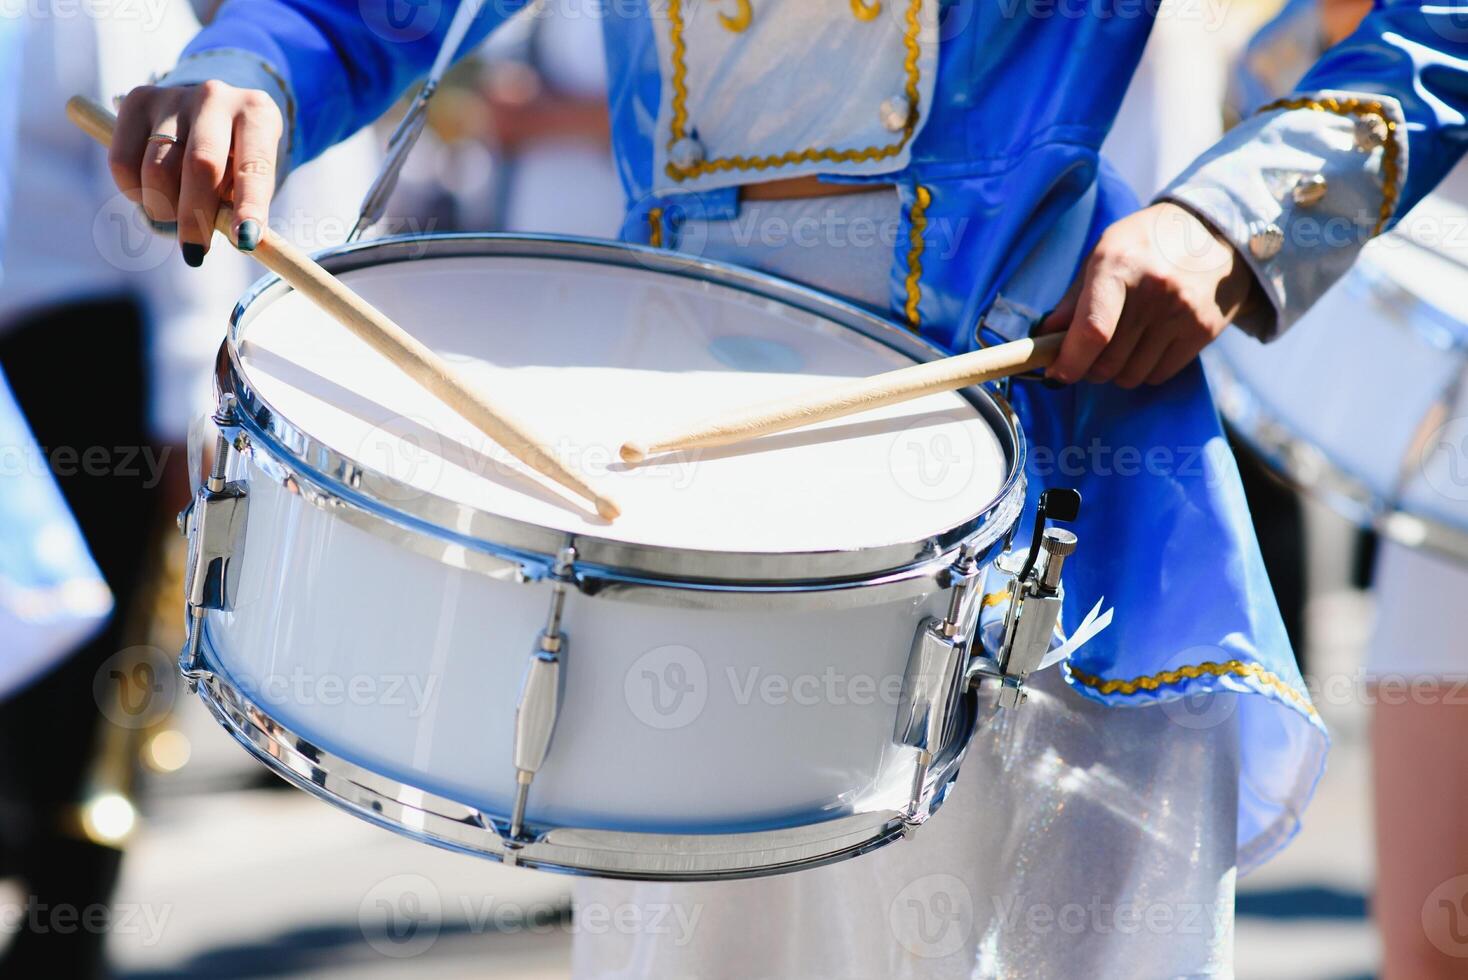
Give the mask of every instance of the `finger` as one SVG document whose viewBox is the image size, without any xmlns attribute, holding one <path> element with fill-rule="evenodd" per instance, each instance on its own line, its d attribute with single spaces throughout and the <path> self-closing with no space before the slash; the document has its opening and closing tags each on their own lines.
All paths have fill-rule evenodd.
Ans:
<svg viewBox="0 0 1468 980">
<path fill-rule="evenodd" d="M 1080 289 L 1075 310 L 1059 355 L 1047 372 L 1047 376 L 1065 383 L 1072 383 L 1084 377 L 1114 335 L 1125 303 L 1126 287 L 1119 275 L 1111 269 L 1094 260 L 1088 266 L 1085 279 Z"/>
<path fill-rule="evenodd" d="M 1129 308 L 1124 313 L 1110 342 L 1086 374 L 1086 380 L 1095 383 L 1106 383 L 1114 380 L 1120 373 L 1140 343 L 1145 332 L 1142 328 L 1137 315 L 1131 314 Z"/>
<path fill-rule="evenodd" d="M 176 220 L 181 166 L 187 134 L 180 132 L 181 123 L 173 109 L 169 108 L 164 116 L 155 120 L 146 135 L 140 169 L 141 191 L 140 203 L 150 219 L 156 222 L 172 222 Z M 172 141 L 160 137 L 173 137 Z"/>
<path fill-rule="evenodd" d="M 1116 375 L 1115 382 L 1118 386 L 1130 389 L 1141 385 L 1158 365 L 1169 348 L 1179 337 L 1180 333 L 1175 322 L 1165 321 L 1151 324 L 1141 331 L 1141 339 L 1121 370 Z"/>
<path fill-rule="evenodd" d="M 1178 338 L 1170 345 L 1146 379 L 1147 384 L 1156 385 L 1164 383 L 1174 377 L 1197 357 L 1208 344 L 1206 337 L 1193 340 Z"/>
<path fill-rule="evenodd" d="M 1060 332 L 1068 328 L 1074 316 L 1080 288 L 1083 278 L 1079 276 L 1068 288 L 1058 305 L 1044 317 L 1036 331 L 1037 336 Z"/>
<path fill-rule="evenodd" d="M 201 102 L 190 126 L 181 175 L 179 227 L 180 248 L 188 265 L 195 266 L 201 263 L 210 244 L 221 199 L 222 185 L 227 172 L 233 122 L 233 110 L 222 100 L 201 95 Z"/>
<path fill-rule="evenodd" d="M 234 136 L 234 155 L 231 168 L 235 214 L 235 234 L 238 245 L 242 250 L 252 251 L 268 221 L 269 207 L 276 183 L 276 159 L 282 128 L 278 110 L 267 95 L 247 93 L 247 100 L 254 102 L 263 99 L 269 106 L 247 104 L 246 109 L 235 121 Z"/>
<path fill-rule="evenodd" d="M 147 147 L 146 139 L 152 128 L 154 117 L 151 98 L 153 90 L 138 88 L 130 92 L 120 105 L 108 156 L 109 168 L 116 185 L 134 204 L 141 201 L 141 170 L 144 151 Z"/>
</svg>

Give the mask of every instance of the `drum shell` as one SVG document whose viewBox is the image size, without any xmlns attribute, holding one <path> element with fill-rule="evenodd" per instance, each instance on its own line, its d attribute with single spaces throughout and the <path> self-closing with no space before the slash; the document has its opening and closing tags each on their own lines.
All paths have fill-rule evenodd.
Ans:
<svg viewBox="0 0 1468 980">
<path fill-rule="evenodd" d="M 593 595 L 572 591 L 565 606 L 561 712 L 547 762 L 536 777 L 527 813 L 531 824 L 666 833 L 717 833 L 805 825 L 850 813 L 902 808 L 910 800 L 915 751 L 893 743 L 893 728 L 908 652 L 922 619 L 945 614 L 948 593 L 934 584 L 838 609 L 779 603 L 752 591 L 713 608 L 644 603 L 615 592 Z M 510 749 L 522 677 L 552 596 L 549 580 L 519 582 L 472 572 L 411 552 L 350 523 L 245 458 L 231 476 L 248 488 L 250 510 L 231 611 L 210 613 L 206 629 L 210 666 L 282 726 L 358 766 L 491 814 L 507 814 L 515 791 Z"/>
</svg>

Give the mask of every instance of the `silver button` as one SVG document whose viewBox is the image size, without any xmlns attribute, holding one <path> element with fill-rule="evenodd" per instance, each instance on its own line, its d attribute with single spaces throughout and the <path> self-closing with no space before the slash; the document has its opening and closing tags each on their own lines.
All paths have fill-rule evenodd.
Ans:
<svg viewBox="0 0 1468 980">
<path fill-rule="evenodd" d="M 1326 195 L 1328 188 L 1327 180 L 1323 175 L 1318 173 L 1302 177 L 1297 181 L 1292 189 L 1291 195 L 1294 202 L 1301 207 L 1308 208 L 1318 204 Z"/>
<path fill-rule="evenodd" d="M 1384 144 L 1388 131 L 1386 123 L 1381 117 L 1373 115 L 1357 117 L 1354 126 L 1354 136 L 1356 148 L 1364 152 L 1369 152 Z"/>
<path fill-rule="evenodd" d="M 705 153 L 703 145 L 696 139 L 689 137 L 684 137 L 674 142 L 669 151 L 669 161 L 677 168 L 681 170 L 690 170 L 705 160 Z"/>
<path fill-rule="evenodd" d="M 1251 234 L 1249 241 L 1250 252 L 1257 260 L 1264 261 L 1271 259 L 1279 253 L 1283 245 L 1283 233 L 1278 225 L 1271 223 L 1258 229 Z"/>
<path fill-rule="evenodd" d="M 907 98 L 899 95 L 883 100 L 880 107 L 880 118 L 883 126 L 890 131 L 899 132 L 905 129 L 909 122 L 912 112 L 911 104 Z"/>
</svg>

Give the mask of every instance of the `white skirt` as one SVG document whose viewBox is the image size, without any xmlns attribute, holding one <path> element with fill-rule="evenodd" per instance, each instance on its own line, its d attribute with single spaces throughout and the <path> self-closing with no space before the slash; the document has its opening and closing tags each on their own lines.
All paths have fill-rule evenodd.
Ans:
<svg viewBox="0 0 1468 980">
<path fill-rule="evenodd" d="M 957 784 L 941 810 L 913 838 L 837 865 L 776 877 L 723 883 L 669 884 L 577 880 L 573 973 L 578 980 L 621 978 L 859 980 L 922 978 L 1231 976 L 1238 765 L 1235 711 L 1217 710 L 1203 714 L 1173 705 L 1109 709 L 1078 696 L 1050 669 L 1032 680 L 1031 697 L 1020 709 L 990 714 L 971 744 Z"/>
</svg>

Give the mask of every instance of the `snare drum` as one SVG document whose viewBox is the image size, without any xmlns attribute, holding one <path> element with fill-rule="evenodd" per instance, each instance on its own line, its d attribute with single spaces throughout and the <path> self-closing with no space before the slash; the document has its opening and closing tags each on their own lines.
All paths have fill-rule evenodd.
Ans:
<svg viewBox="0 0 1468 980">
<path fill-rule="evenodd" d="M 596 241 L 489 236 L 390 239 L 334 250 L 320 259 L 344 281 L 533 423 L 558 452 L 617 498 L 625 516 L 609 525 L 524 468 L 283 284 L 266 279 L 238 304 L 218 365 L 222 461 L 189 512 L 191 632 L 181 665 L 219 721 L 251 752 L 295 785 L 364 818 L 426 842 L 531 866 L 613 877 L 700 879 L 773 873 L 852 856 L 897 838 L 934 812 L 955 775 L 978 710 L 970 692 L 977 572 L 1013 527 L 1025 499 L 1022 435 L 1004 401 L 985 389 L 948 393 L 732 448 L 624 467 L 614 450 L 629 435 L 833 378 L 872 374 L 937 355 L 914 335 L 872 314 L 778 279 L 669 253 Z"/>
<path fill-rule="evenodd" d="M 1236 331 L 1228 331 L 1205 355 L 1221 411 L 1238 432 L 1278 470 L 1308 491 L 1316 493 L 1343 515 L 1400 543 L 1468 561 L 1468 303 L 1468 211 L 1455 201 L 1468 200 L 1468 171 L 1459 170 L 1450 179 L 1458 188 L 1425 199 L 1391 232 L 1368 244 L 1351 271 L 1279 340 L 1264 346 Z"/>
</svg>

